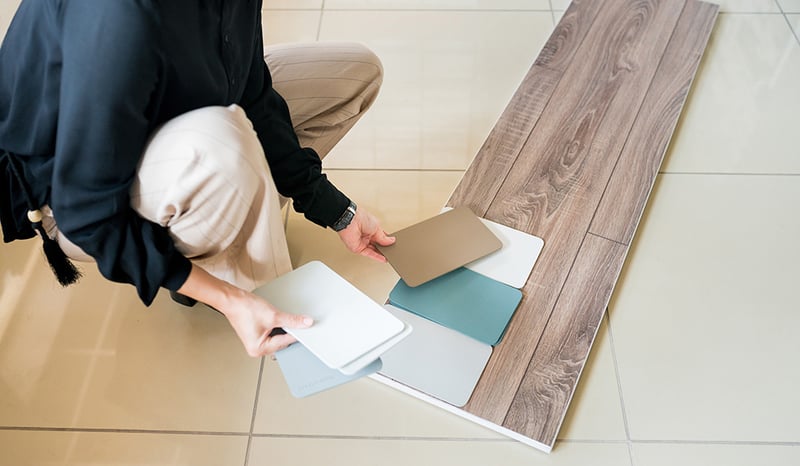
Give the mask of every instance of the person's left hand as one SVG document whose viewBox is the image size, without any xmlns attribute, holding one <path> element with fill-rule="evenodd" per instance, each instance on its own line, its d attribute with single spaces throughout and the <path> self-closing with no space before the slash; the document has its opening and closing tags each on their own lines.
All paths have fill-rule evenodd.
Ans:
<svg viewBox="0 0 800 466">
<path fill-rule="evenodd" d="M 341 239 L 347 248 L 354 253 L 360 254 L 380 262 L 387 262 L 386 258 L 375 248 L 374 244 L 382 246 L 389 246 L 395 242 L 395 238 L 387 235 L 380 225 L 378 220 L 372 215 L 361 207 L 358 207 L 350 224 L 344 229 L 338 232 Z"/>
</svg>

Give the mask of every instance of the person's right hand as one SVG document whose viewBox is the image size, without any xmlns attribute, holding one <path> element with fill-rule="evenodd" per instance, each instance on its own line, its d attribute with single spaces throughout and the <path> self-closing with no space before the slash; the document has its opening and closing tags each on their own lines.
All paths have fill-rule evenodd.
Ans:
<svg viewBox="0 0 800 466">
<path fill-rule="evenodd" d="M 288 346 L 296 340 L 290 334 L 270 335 L 274 328 L 307 328 L 314 324 L 312 318 L 282 312 L 261 297 L 242 290 L 236 296 L 225 309 L 216 308 L 225 315 L 250 356 L 259 357 L 272 354 Z"/>
<path fill-rule="evenodd" d="M 313 320 L 309 317 L 282 312 L 262 298 L 214 277 L 198 266 L 192 264 L 192 269 L 188 278 L 178 292 L 208 305 L 225 315 L 250 356 L 259 357 L 272 354 L 288 346 L 296 340 L 291 335 L 285 334 L 270 336 L 274 328 L 306 328 L 313 325 Z"/>
</svg>

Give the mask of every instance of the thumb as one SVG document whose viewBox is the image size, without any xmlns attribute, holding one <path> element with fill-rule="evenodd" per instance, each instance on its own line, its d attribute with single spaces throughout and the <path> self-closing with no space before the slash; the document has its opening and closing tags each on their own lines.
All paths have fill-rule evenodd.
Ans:
<svg viewBox="0 0 800 466">
<path fill-rule="evenodd" d="M 314 320 L 310 317 L 302 315 L 298 315 L 280 312 L 275 315 L 275 327 L 299 329 L 311 327 L 314 323 Z"/>
<path fill-rule="evenodd" d="M 371 240 L 375 243 L 381 246 L 388 246 L 394 244 L 397 238 L 388 236 L 383 229 L 379 229 L 373 236 Z"/>
</svg>

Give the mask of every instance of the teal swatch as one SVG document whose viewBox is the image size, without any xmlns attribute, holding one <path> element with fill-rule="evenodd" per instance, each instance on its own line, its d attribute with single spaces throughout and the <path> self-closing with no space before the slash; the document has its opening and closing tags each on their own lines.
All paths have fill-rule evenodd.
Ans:
<svg viewBox="0 0 800 466">
<path fill-rule="evenodd" d="M 522 297 L 522 291 L 462 267 L 440 277 L 413 288 L 408 286 L 403 280 L 399 281 L 391 292 L 389 298 L 391 304 L 464 334 L 486 344 L 494 346 L 500 341 Z"/>
</svg>

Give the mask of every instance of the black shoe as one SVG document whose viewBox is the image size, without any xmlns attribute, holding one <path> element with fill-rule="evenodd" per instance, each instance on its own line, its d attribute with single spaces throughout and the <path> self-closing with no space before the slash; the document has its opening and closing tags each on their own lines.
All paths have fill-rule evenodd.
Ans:
<svg viewBox="0 0 800 466">
<path fill-rule="evenodd" d="M 170 296 L 173 301 L 184 306 L 193 307 L 197 302 L 197 300 L 181 294 L 175 291 L 170 291 Z"/>
</svg>

